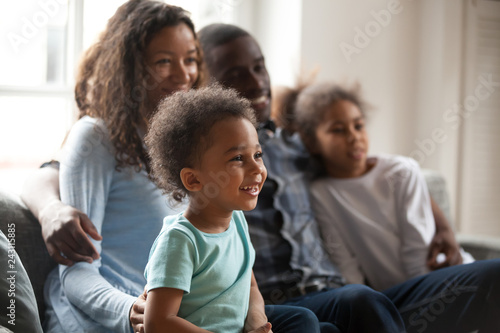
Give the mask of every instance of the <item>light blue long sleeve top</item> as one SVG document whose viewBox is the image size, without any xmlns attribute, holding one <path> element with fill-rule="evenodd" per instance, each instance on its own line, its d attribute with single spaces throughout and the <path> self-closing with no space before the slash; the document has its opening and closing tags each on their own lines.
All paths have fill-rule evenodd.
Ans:
<svg viewBox="0 0 500 333">
<path fill-rule="evenodd" d="M 80 262 L 70 267 L 61 265 L 51 273 L 45 287 L 45 296 L 48 307 L 46 325 L 46 330 L 56 332 L 130 332 L 129 312 L 138 295 L 142 294 L 146 282 L 143 275 L 146 265 L 150 248 L 161 229 L 163 217 L 173 214 L 184 208 L 173 209 L 168 205 L 168 200 L 149 179 L 144 169 L 137 173 L 133 168 L 127 167 L 117 171 L 113 147 L 108 137 L 106 128 L 102 121 L 85 116 L 74 125 L 67 139 L 60 168 L 60 188 L 62 201 L 86 213 L 103 237 L 102 241 L 91 240 L 100 254 L 100 258 L 91 264 Z"/>
</svg>

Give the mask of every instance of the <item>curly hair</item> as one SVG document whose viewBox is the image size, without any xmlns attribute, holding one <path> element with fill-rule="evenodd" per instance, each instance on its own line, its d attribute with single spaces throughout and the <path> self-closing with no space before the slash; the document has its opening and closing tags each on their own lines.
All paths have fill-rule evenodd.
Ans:
<svg viewBox="0 0 500 333">
<path fill-rule="evenodd" d="M 304 142 L 308 145 L 316 142 L 315 132 L 319 124 L 323 121 L 325 113 L 331 105 L 339 101 L 345 100 L 349 101 L 358 107 L 364 116 L 368 105 L 364 102 L 360 96 L 360 84 L 355 84 L 352 88 L 348 89 L 331 82 L 323 82 L 301 87 L 297 93 L 292 88 L 290 93 L 295 94 L 295 99 L 292 105 L 293 110 L 286 113 L 294 115 L 293 123 L 296 129 L 300 132 Z"/>
<path fill-rule="evenodd" d="M 115 158 L 117 162 L 117 171 L 126 166 L 134 166 L 137 171 L 144 167 L 149 171 L 149 164 L 144 146 L 140 135 L 137 131 L 138 126 L 146 121 L 143 117 L 144 112 L 147 107 L 146 88 L 147 69 L 145 65 L 144 52 L 151 39 L 164 27 L 176 26 L 183 23 L 187 25 L 193 33 L 198 53 L 197 61 L 199 76 L 192 88 L 198 88 L 204 82 L 202 54 L 196 35 L 194 25 L 189 17 L 189 13 L 179 7 L 168 5 L 160 1 L 140 0 L 130 0 L 118 8 L 116 12 L 109 20 L 105 29 L 100 35 L 97 42 L 86 51 L 81 62 L 77 76 L 75 90 L 75 97 L 79 112 L 79 118 L 86 115 L 102 119 L 106 125 L 112 143 L 115 150 Z"/>
<path fill-rule="evenodd" d="M 215 124 L 230 117 L 247 119 L 255 126 L 257 125 L 255 114 L 249 101 L 239 96 L 235 90 L 224 88 L 218 84 L 213 84 L 207 87 L 186 92 L 177 92 L 162 101 L 158 107 L 158 110 L 151 120 L 151 124 L 145 140 L 149 150 L 151 165 L 150 177 L 165 194 L 170 194 L 174 200 L 181 202 L 188 193 L 181 180 L 180 175 L 181 170 L 186 167 L 194 167 L 203 153 L 211 146 L 210 131 Z"/>
</svg>

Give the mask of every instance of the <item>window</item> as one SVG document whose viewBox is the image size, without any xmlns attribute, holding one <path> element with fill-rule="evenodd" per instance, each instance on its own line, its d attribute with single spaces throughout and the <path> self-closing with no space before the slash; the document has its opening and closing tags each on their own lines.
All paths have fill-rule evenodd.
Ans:
<svg viewBox="0 0 500 333">
<path fill-rule="evenodd" d="M 26 1 L 4 2 L 0 5 L 0 19 L 3 23 L 0 28 L 1 41 L 0 66 L 0 126 L 0 139 L 3 146 L 0 163 L 0 183 L 3 188 L 19 191 L 26 173 L 53 156 L 63 139 L 71 120 L 71 91 L 67 68 L 71 65 L 68 50 L 69 17 L 70 7 L 68 0 L 47 0 L 43 1 L 27 0 Z"/>
<path fill-rule="evenodd" d="M 67 132 L 76 119 L 76 108 L 73 97 L 74 75 L 81 52 L 93 43 L 104 28 L 108 20 L 125 0 L 24 0 L 0 2 L 0 37 L 0 49 L 0 140 L 2 144 L 0 159 L 0 188 L 19 193 L 27 175 L 46 161 L 55 158 Z M 243 0 L 221 0 L 212 2 L 201 0 L 174 0 L 167 3 L 183 7 L 190 12 L 198 30 L 211 22 L 234 22 L 235 18 L 234 14 Z"/>
<path fill-rule="evenodd" d="M 499 149 L 500 135 L 498 130 L 500 123 L 500 1 L 483 0 L 479 1 L 468 0 L 466 11 L 466 39 L 465 54 L 466 60 L 464 97 L 460 114 L 462 118 L 461 171 L 462 182 L 459 210 L 461 232 L 488 235 L 498 235 L 500 231 L 498 220 L 500 213 L 500 207 L 498 203 L 498 189 L 500 185 L 500 160 Z"/>
</svg>

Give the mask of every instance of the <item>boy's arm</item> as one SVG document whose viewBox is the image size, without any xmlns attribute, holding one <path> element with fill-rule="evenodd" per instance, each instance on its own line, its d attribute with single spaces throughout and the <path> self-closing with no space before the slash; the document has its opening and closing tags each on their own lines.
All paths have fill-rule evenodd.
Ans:
<svg viewBox="0 0 500 333">
<path fill-rule="evenodd" d="M 445 267 L 460 264 L 462 263 L 462 257 L 460 253 L 460 248 L 453 231 L 449 223 L 441 210 L 431 197 L 431 204 L 436 226 L 436 231 L 429 248 L 429 253 L 427 263 L 429 269 L 434 270 Z M 446 256 L 446 260 L 438 264 L 437 257 L 439 253 L 444 253 Z"/>
<path fill-rule="evenodd" d="M 59 263 L 65 265 L 71 265 L 75 262 L 82 261 L 91 262 L 95 259 L 99 259 L 99 254 L 88 238 L 86 233 L 96 240 L 102 239 L 95 227 L 86 214 L 70 206 L 63 204 L 60 199 L 59 186 L 59 170 L 54 167 L 45 167 L 35 171 L 28 179 L 25 183 L 22 190 L 21 197 L 24 202 L 38 220 L 41 226 L 43 238 L 49 253 L 54 260 Z"/>
<path fill-rule="evenodd" d="M 173 332 L 178 333 L 207 333 L 208 331 L 198 327 L 186 320 L 177 316 L 183 295 L 184 291 L 179 289 L 169 288 L 158 288 L 149 291 L 147 298 L 145 310 L 145 331 L 148 333 L 162 332 L 163 333 Z"/>
<path fill-rule="evenodd" d="M 249 306 L 244 331 L 248 333 L 260 333 L 271 332 L 271 325 L 268 321 L 267 317 L 265 313 L 265 304 L 262 296 L 259 290 L 254 274 L 252 273 L 249 304 Z"/>
</svg>

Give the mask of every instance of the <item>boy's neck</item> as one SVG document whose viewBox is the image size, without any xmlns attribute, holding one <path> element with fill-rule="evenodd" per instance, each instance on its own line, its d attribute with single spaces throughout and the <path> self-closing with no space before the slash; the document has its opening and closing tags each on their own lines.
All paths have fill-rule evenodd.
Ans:
<svg viewBox="0 0 500 333">
<path fill-rule="evenodd" d="M 207 208 L 198 210 L 193 208 L 190 204 L 186 210 L 183 215 L 191 224 L 199 230 L 206 233 L 221 233 L 226 231 L 229 227 L 231 221 L 232 213 L 228 215 L 226 214 L 221 215 L 214 212 Z"/>
</svg>

